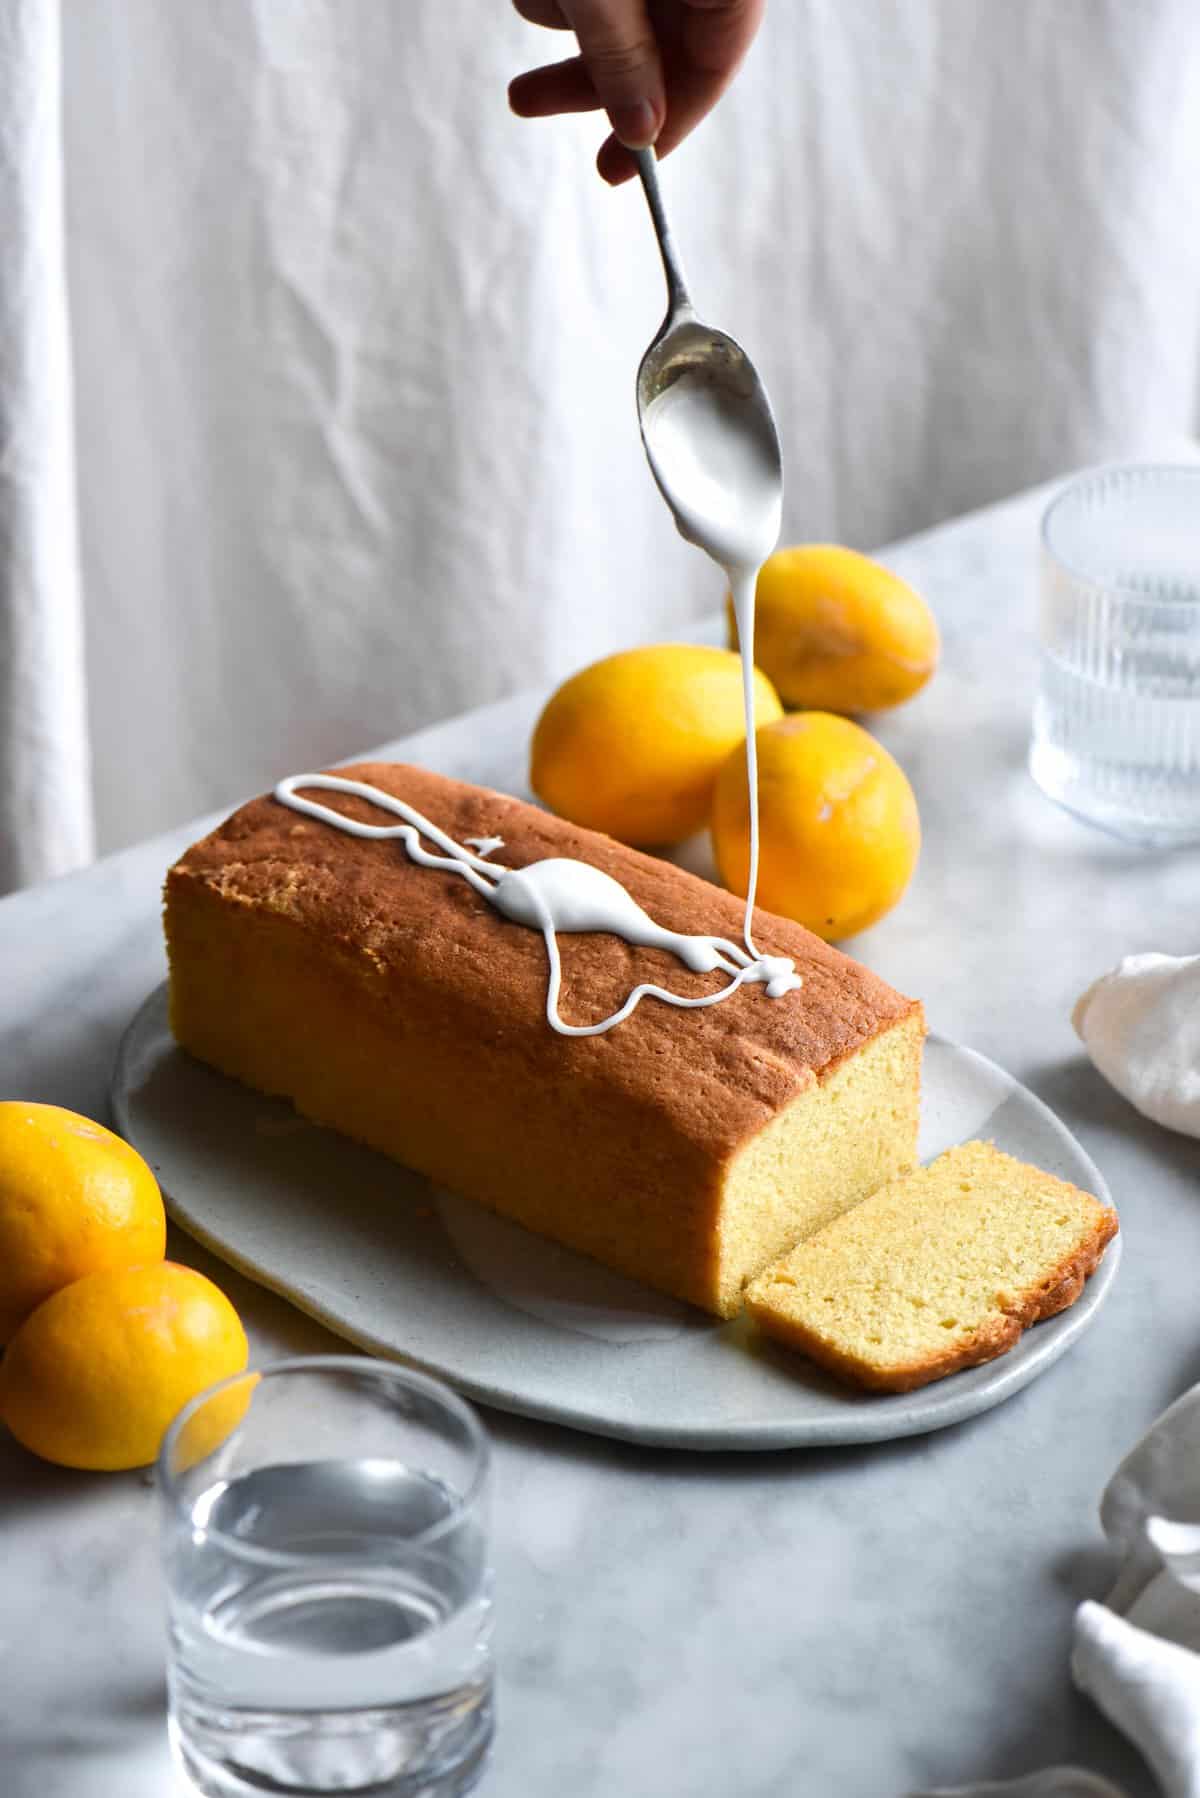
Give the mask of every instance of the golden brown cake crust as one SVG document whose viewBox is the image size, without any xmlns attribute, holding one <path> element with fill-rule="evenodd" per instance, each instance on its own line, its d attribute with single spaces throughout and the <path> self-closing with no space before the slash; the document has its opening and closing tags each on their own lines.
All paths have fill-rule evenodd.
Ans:
<svg viewBox="0 0 1200 1798">
<path fill-rule="evenodd" d="M 480 1037 L 510 1039 L 524 1079 L 619 1082 L 630 1078 L 643 1093 L 650 1078 L 679 1138 L 720 1156 L 742 1144 L 791 1100 L 886 1028 L 921 1011 L 871 972 L 794 923 L 757 910 L 754 936 L 763 952 L 792 956 L 804 987 L 776 1001 L 753 985 L 719 1005 L 686 1013 L 649 999 L 613 1034 L 565 1039 L 545 1023 L 546 953 L 540 934 L 505 920 L 459 876 L 413 865 L 400 841 L 363 840 L 307 817 L 266 796 L 251 801 L 188 851 L 168 875 L 168 893 L 197 883 L 224 901 L 293 921 L 359 966 L 370 985 L 403 996 L 415 958 L 432 978 L 421 980 L 422 1004 L 441 987 L 469 1005 Z M 546 856 L 577 856 L 618 879 L 657 922 L 679 932 L 740 938 L 743 906 L 737 898 L 694 875 L 506 796 L 402 764 L 362 763 L 332 771 L 402 797 L 455 838 L 501 836 L 497 861 L 515 868 Z M 717 988 L 722 977 L 691 974 L 669 953 L 632 947 L 611 935 L 563 935 L 561 1014 L 570 1023 L 594 1022 L 612 1013 L 637 982 L 650 979 L 688 996 Z M 395 822 L 361 799 L 321 791 L 320 802 L 368 823 Z"/>
</svg>

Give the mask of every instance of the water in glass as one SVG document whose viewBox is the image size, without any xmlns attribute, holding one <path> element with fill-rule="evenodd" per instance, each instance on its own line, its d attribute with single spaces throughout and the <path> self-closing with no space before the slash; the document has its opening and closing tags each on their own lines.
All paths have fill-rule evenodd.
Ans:
<svg viewBox="0 0 1200 1798">
<path fill-rule="evenodd" d="M 1045 516 L 1040 625 L 1040 672 L 1033 721 L 1029 767 L 1042 789 L 1066 808 L 1130 841 L 1159 846 L 1200 840 L 1200 468 L 1131 468 L 1096 470 L 1068 487 Z"/>
<path fill-rule="evenodd" d="M 466 1519 L 416 1552 L 392 1553 L 397 1537 L 415 1537 L 454 1514 L 455 1497 L 440 1480 L 394 1461 L 363 1459 L 265 1467 L 202 1491 L 193 1505 L 193 1537 L 171 1586 L 171 1723 L 184 1764 L 203 1792 L 386 1790 L 390 1793 L 464 1791 L 491 1735 L 489 1605 L 478 1525 Z M 224 1537 L 273 1551 L 259 1564 L 225 1550 Z M 450 1768 L 457 1774 L 451 1786 L 437 1781 Z"/>
<path fill-rule="evenodd" d="M 1153 844 L 1200 837 L 1200 652 L 1174 656 L 1170 639 L 1130 644 L 1100 669 L 1043 648 L 1034 717 L 1030 767 L 1040 787 L 1066 807 L 1130 839 Z M 1200 626 L 1200 585 L 1191 597 Z"/>
</svg>

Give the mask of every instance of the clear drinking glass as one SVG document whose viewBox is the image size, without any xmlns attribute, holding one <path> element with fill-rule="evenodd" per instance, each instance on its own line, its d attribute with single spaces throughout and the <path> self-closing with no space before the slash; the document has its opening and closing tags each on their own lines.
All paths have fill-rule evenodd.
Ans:
<svg viewBox="0 0 1200 1798">
<path fill-rule="evenodd" d="M 1133 466 L 1100 469 L 1076 479 L 1051 505 L 1044 516 L 1040 626 L 1040 674 L 1029 767 L 1042 790 L 1073 813 L 1128 840 L 1156 846 L 1200 840 L 1200 466 Z"/>
<path fill-rule="evenodd" d="M 168 1690 L 172 1747 L 193 1788 L 214 1798 L 261 1798 L 262 1793 L 371 1793 L 373 1798 L 411 1798 L 466 1793 L 480 1776 L 492 1730 L 489 1577 L 486 1556 L 487 1440 L 474 1411 L 436 1380 L 363 1356 L 287 1360 L 228 1380 L 196 1398 L 177 1417 L 164 1440 L 158 1465 L 169 1620 Z"/>
</svg>

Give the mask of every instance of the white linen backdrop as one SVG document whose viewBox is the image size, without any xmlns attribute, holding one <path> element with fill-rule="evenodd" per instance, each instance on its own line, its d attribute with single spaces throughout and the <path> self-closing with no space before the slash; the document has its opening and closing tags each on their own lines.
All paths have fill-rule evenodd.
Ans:
<svg viewBox="0 0 1200 1798">
<path fill-rule="evenodd" d="M 502 0 L 4 0 L 0 20 L 0 889 L 59 872 L 103 850 L 459 709 L 566 672 L 610 648 L 683 632 L 720 600 L 714 573 L 675 537 L 639 452 L 633 403 L 634 368 L 663 311 L 660 271 L 639 192 L 610 193 L 591 172 L 595 119 L 519 123 L 506 112 L 506 78 L 564 43 L 521 23 Z M 876 545 L 1071 465 L 1145 450 L 1196 428 L 1200 274 L 1195 198 L 1200 159 L 1200 8 L 1188 0 L 779 0 L 730 98 L 665 168 L 664 183 L 703 313 L 741 336 L 768 377 L 789 470 L 785 536 Z"/>
</svg>

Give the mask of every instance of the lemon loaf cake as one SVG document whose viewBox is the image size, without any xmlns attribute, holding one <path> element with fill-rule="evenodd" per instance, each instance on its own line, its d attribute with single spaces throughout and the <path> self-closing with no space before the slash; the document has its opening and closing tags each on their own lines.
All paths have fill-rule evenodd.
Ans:
<svg viewBox="0 0 1200 1798">
<path fill-rule="evenodd" d="M 853 1383 L 879 1390 L 905 1391 L 1007 1352 L 1027 1327 L 1074 1304 L 1118 1228 L 1116 1213 L 1092 1195 L 1003 1153 L 987 1142 L 972 1142 L 949 1150 L 929 1165 L 889 1183 L 859 1206 L 820 1229 L 749 1285 L 746 1307 L 760 1328 Z"/>
<path fill-rule="evenodd" d="M 762 953 L 791 957 L 803 984 L 778 998 L 753 983 L 705 1009 L 682 1010 L 649 998 L 606 1035 L 562 1036 L 547 1022 L 547 942 L 540 931 L 500 914 L 453 864 L 417 865 L 399 840 L 365 840 L 266 795 L 245 805 L 169 870 L 165 898 L 172 1031 L 193 1055 L 523 1224 L 653 1286 L 726 1317 L 738 1311 L 746 1282 L 793 1244 L 915 1163 L 923 1011 L 866 969 L 795 924 L 758 911 L 753 924 Z M 369 763 L 336 771 L 416 808 L 458 844 L 472 843 L 517 870 L 548 858 L 577 858 L 618 881 L 657 924 L 678 932 L 741 935 L 739 900 L 695 876 L 512 798 L 405 765 Z M 692 972 L 670 951 L 581 926 L 560 935 L 562 1019 L 578 1024 L 606 1017 L 644 980 L 694 998 L 722 984 L 712 973 Z M 314 796 L 349 824 L 396 824 L 371 799 L 326 790 Z"/>
</svg>

